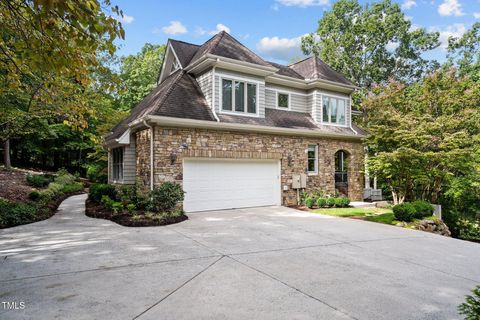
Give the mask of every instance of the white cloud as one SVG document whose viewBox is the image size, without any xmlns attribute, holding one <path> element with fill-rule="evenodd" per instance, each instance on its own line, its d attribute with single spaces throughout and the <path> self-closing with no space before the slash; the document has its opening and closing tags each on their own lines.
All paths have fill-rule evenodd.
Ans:
<svg viewBox="0 0 480 320">
<path fill-rule="evenodd" d="M 467 30 L 464 24 L 459 23 L 457 24 L 450 25 L 443 29 L 435 27 L 430 28 L 430 31 L 435 31 L 440 33 L 439 38 L 440 44 L 441 42 L 440 48 L 444 49 L 445 50 L 447 48 L 448 44 L 448 39 L 451 37 L 455 37 L 457 38 L 462 36 Z"/>
<path fill-rule="evenodd" d="M 462 6 L 459 2 L 458 0 L 445 0 L 440 4 L 438 8 L 438 13 L 442 16 L 453 16 L 451 15 L 457 16 L 461 16 L 464 14 L 462 10 Z"/>
<path fill-rule="evenodd" d="M 411 7 L 417 6 L 417 4 L 415 0 L 404 0 L 404 1 L 401 6 L 401 8 L 407 10 L 413 8 Z"/>
<path fill-rule="evenodd" d="M 474 12 L 473 14 L 474 18 L 479 19 L 480 19 L 480 12 Z"/>
<path fill-rule="evenodd" d="M 133 16 L 128 16 L 130 15 L 123 14 L 123 17 L 119 17 L 119 21 L 123 22 L 121 23 L 129 24 L 133 22 L 135 20 Z"/>
<path fill-rule="evenodd" d="M 187 33 L 187 28 L 179 21 L 171 21 L 169 25 L 167 26 L 162 27 L 161 30 L 164 33 L 170 35 L 182 34 Z M 153 32 L 157 31 L 158 33 L 158 30 L 156 30 Z"/>
<path fill-rule="evenodd" d="M 276 36 L 272 37 L 265 37 L 260 40 L 257 44 L 257 48 L 259 52 L 270 58 L 287 61 L 291 59 L 299 56 L 303 56 L 301 49 L 301 40 L 302 36 L 291 38 L 280 38 Z"/>
<path fill-rule="evenodd" d="M 386 49 L 391 52 L 395 51 L 399 46 L 399 43 L 397 42 L 389 41 L 386 46 Z"/>
<path fill-rule="evenodd" d="M 284 6 L 295 6 L 303 8 L 311 6 L 329 5 L 329 0 L 276 0 L 277 3 Z M 278 6 L 273 5 L 275 6 L 271 7 L 275 10 L 278 10 Z"/>
<path fill-rule="evenodd" d="M 199 27 L 196 28 L 196 33 L 200 35 L 204 35 L 207 34 L 212 36 L 222 31 L 224 31 L 228 33 L 230 33 L 230 28 L 225 25 L 221 23 L 217 24 L 215 29 L 209 31 Z"/>
</svg>

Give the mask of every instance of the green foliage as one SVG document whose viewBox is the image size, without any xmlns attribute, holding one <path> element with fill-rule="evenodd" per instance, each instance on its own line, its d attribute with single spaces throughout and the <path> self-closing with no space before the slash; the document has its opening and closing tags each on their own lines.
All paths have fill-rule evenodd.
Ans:
<svg viewBox="0 0 480 320">
<path fill-rule="evenodd" d="M 76 177 L 73 175 L 64 170 L 60 170 L 58 171 L 58 175 L 55 179 L 54 182 L 61 185 L 65 185 L 72 184 L 76 181 Z"/>
<path fill-rule="evenodd" d="M 305 199 L 305 204 L 308 208 L 312 209 L 315 204 L 315 198 L 314 198 L 310 196 Z"/>
<path fill-rule="evenodd" d="M 107 166 L 103 163 L 94 163 L 87 165 L 86 177 L 92 182 L 99 183 L 107 183 L 108 181 Z"/>
<path fill-rule="evenodd" d="M 457 222 L 456 227 L 457 225 L 458 238 L 465 240 L 472 241 L 480 243 L 480 221 L 478 221 L 467 219 L 459 219 Z"/>
<path fill-rule="evenodd" d="M 331 207 L 335 206 L 336 202 L 336 198 L 334 197 L 330 197 L 326 199 L 326 205 L 327 207 Z"/>
<path fill-rule="evenodd" d="M 318 208 L 322 208 L 326 207 L 327 201 L 327 199 L 322 197 L 319 197 L 316 202 Z"/>
<path fill-rule="evenodd" d="M 476 320 L 480 319 L 480 286 L 476 286 L 472 291 L 472 295 L 467 295 L 465 299 L 465 302 L 460 305 L 459 305 L 458 309 L 459 313 L 465 316 L 465 320 Z"/>
<path fill-rule="evenodd" d="M 421 200 L 417 200 L 412 202 L 411 203 L 416 210 L 415 217 L 417 219 L 422 219 L 433 215 L 434 209 L 432 205 L 426 201 Z"/>
<path fill-rule="evenodd" d="M 113 211 L 115 215 L 121 212 L 122 212 L 124 207 L 122 203 L 111 199 L 108 195 L 103 195 L 101 198 L 101 202 L 105 208 L 106 208 Z"/>
<path fill-rule="evenodd" d="M 333 199 L 335 199 L 335 206 L 341 208 L 348 207 L 350 203 L 350 200 L 346 197 L 338 197 Z"/>
<path fill-rule="evenodd" d="M 170 182 L 164 182 L 159 186 L 155 187 L 148 195 L 149 201 L 147 208 L 149 211 L 158 212 L 170 212 L 174 209 L 178 202 L 183 201 L 184 197 L 184 192 L 181 187 L 178 183 Z"/>
<path fill-rule="evenodd" d="M 120 76 L 123 89 L 119 101 L 119 109 L 124 110 L 130 110 L 155 88 L 157 80 L 164 56 L 166 45 L 155 45 L 148 43 L 146 43 L 138 54 L 122 57 L 121 61 Z"/>
<path fill-rule="evenodd" d="M 37 201 L 40 197 L 40 193 L 39 192 L 34 190 L 35 191 L 31 191 L 28 195 L 28 198 L 33 201 Z"/>
<path fill-rule="evenodd" d="M 480 202 L 480 173 L 478 165 L 480 156 L 480 114 L 477 109 L 480 99 L 480 84 L 468 78 L 461 78 L 453 71 L 439 71 L 426 77 L 420 82 L 407 86 L 397 82 L 392 82 L 386 86 L 376 87 L 363 104 L 368 111 L 368 129 L 370 134 L 366 141 L 370 151 L 369 170 L 381 179 L 389 186 L 395 204 L 407 198 L 425 199 L 432 203 L 438 203 L 465 212 L 473 210 Z M 472 204 L 468 209 L 466 203 Z"/>
<path fill-rule="evenodd" d="M 459 71 L 459 75 L 463 76 L 466 75 L 470 76 L 475 81 L 480 81 L 480 22 L 475 22 L 472 27 L 459 38 L 453 38 L 449 39 L 448 52 L 448 57 L 451 64 L 455 63 Z"/>
<path fill-rule="evenodd" d="M 107 196 L 111 199 L 116 199 L 117 197 L 117 192 L 116 188 L 112 185 L 108 184 L 103 184 L 97 183 L 91 185 L 89 191 L 89 198 L 96 202 L 100 203 L 102 200 L 102 196 Z"/>
<path fill-rule="evenodd" d="M 137 209 L 135 204 L 133 203 L 129 203 L 131 204 L 127 204 L 126 208 L 129 213 L 132 214 L 134 213 L 136 209 Z"/>
<path fill-rule="evenodd" d="M 46 186 L 51 182 L 53 181 L 54 177 L 51 175 L 27 175 L 26 180 L 29 185 L 38 188 L 42 188 Z"/>
<path fill-rule="evenodd" d="M 4 227 L 28 223 L 34 221 L 36 214 L 37 210 L 35 206 L 31 204 L 17 203 L 7 201 L 0 199 L 0 227 Z"/>
<path fill-rule="evenodd" d="M 411 203 L 405 202 L 404 203 L 395 205 L 393 208 L 393 212 L 396 220 L 408 222 L 412 221 L 415 217 L 416 212 L 415 208 Z"/>
<path fill-rule="evenodd" d="M 83 184 L 79 182 L 74 182 L 72 183 L 63 185 L 61 192 L 66 194 L 78 192 L 83 190 Z"/>
<path fill-rule="evenodd" d="M 138 189 L 137 185 L 132 185 L 130 186 L 123 186 L 118 190 L 117 191 L 117 198 L 126 206 L 129 204 L 134 204 L 136 208 L 140 209 L 144 209 L 147 205 L 147 197 L 145 197 L 143 193 Z"/>
<path fill-rule="evenodd" d="M 324 13 L 318 24 L 318 29 L 313 33 L 302 38 L 302 49 L 305 54 L 313 54 L 318 56 L 335 70 L 340 72 L 356 84 L 367 89 L 376 83 L 384 83 L 392 77 L 402 80 L 411 81 L 417 79 L 437 65 L 436 63 L 426 60 L 422 57 L 423 53 L 439 46 L 437 32 L 429 33 L 423 28 L 412 28 L 412 23 L 401 10 L 399 5 L 388 0 L 379 1 L 367 4 L 363 6 L 356 0 L 340 0 L 333 4 L 331 10 Z M 392 44 L 396 45 L 393 49 Z"/>
<path fill-rule="evenodd" d="M 56 195 L 57 195 L 61 194 L 64 187 L 64 184 L 59 183 L 55 182 L 53 182 L 48 185 L 48 189 L 54 193 Z"/>
</svg>

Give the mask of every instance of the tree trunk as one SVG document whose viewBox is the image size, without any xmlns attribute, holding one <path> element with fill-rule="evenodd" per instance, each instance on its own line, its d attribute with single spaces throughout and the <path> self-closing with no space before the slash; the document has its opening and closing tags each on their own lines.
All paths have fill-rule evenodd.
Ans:
<svg viewBox="0 0 480 320">
<path fill-rule="evenodd" d="M 8 139 L 4 141 L 4 165 L 6 170 L 11 170 L 11 166 L 10 151 L 10 140 Z"/>
</svg>

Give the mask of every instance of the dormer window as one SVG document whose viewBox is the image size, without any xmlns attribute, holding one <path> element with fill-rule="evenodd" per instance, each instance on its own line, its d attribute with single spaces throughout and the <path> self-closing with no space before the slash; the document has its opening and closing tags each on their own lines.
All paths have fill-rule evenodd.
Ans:
<svg viewBox="0 0 480 320">
<path fill-rule="evenodd" d="M 323 118 L 321 122 L 334 124 L 345 125 L 346 103 L 346 99 L 339 98 L 328 96 L 323 96 L 322 116 Z"/>
<path fill-rule="evenodd" d="M 289 95 L 290 94 L 286 93 L 277 92 L 277 108 L 284 109 L 289 109 Z"/>
<path fill-rule="evenodd" d="M 222 111 L 242 114 L 247 115 L 257 115 L 257 85 L 253 83 L 242 81 L 227 79 L 222 79 L 222 91 L 221 89 L 222 97 Z"/>
</svg>

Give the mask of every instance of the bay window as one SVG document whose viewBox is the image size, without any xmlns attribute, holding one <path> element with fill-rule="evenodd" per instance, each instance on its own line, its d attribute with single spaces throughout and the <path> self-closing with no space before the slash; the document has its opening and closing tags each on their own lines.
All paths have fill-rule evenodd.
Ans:
<svg viewBox="0 0 480 320">
<path fill-rule="evenodd" d="M 243 114 L 257 114 L 257 85 L 249 82 L 226 79 L 222 79 L 222 86 L 221 95 L 222 93 L 221 106 L 223 111 L 233 112 Z"/>
<path fill-rule="evenodd" d="M 346 99 L 331 97 L 327 96 L 323 96 L 323 103 L 322 110 L 323 122 L 328 123 L 338 124 L 345 125 L 346 103 Z"/>
</svg>

